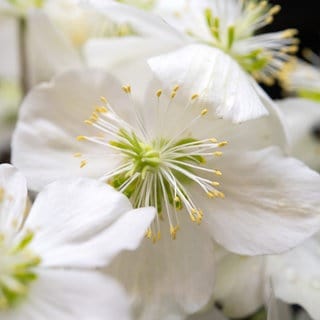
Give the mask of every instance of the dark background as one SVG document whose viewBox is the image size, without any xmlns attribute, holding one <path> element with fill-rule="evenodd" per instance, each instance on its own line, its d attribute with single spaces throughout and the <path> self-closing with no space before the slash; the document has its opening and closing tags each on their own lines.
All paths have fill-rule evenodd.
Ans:
<svg viewBox="0 0 320 320">
<path fill-rule="evenodd" d="M 304 48 L 308 48 L 314 51 L 315 53 L 320 54 L 320 12 L 318 8 L 320 2 L 317 0 L 270 0 L 269 3 L 274 4 L 279 4 L 282 9 L 278 14 L 274 16 L 274 22 L 263 29 L 264 32 L 269 31 L 267 32 L 280 31 L 289 28 L 295 28 L 299 32 L 297 36 L 300 40 L 299 50 L 297 56 L 302 58 L 301 52 Z M 282 93 L 280 87 L 276 84 L 275 86 L 269 87 L 262 85 L 272 98 L 282 98 Z"/>
</svg>

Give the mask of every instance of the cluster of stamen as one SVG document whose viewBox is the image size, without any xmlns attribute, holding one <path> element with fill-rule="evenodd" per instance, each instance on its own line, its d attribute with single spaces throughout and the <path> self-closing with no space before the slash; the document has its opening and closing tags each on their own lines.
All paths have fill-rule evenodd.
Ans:
<svg viewBox="0 0 320 320">
<path fill-rule="evenodd" d="M 157 208 L 158 213 L 157 218 L 146 232 L 146 237 L 155 242 L 161 238 L 160 221 L 167 217 L 170 227 L 171 238 L 175 240 L 179 225 L 179 218 L 177 212 L 182 209 L 186 211 L 193 222 L 200 224 L 203 218 L 203 212 L 193 200 L 192 195 L 188 188 L 191 183 L 195 183 L 206 193 L 209 198 L 224 198 L 224 194 L 216 188 L 221 184 L 210 176 L 220 177 L 222 173 L 217 169 L 206 166 L 206 160 L 223 155 L 219 149 L 228 143 L 212 138 L 200 140 L 195 139 L 184 134 L 191 123 L 187 124 L 185 128 L 171 139 L 160 133 L 158 137 L 150 139 L 143 124 L 142 117 L 135 107 L 138 128 L 133 127 L 121 118 L 106 99 L 101 97 L 102 105 L 96 106 L 94 111 L 85 123 L 96 128 L 102 134 L 95 136 L 78 136 L 77 140 L 93 142 L 109 148 L 111 155 L 117 155 L 121 160 L 119 165 L 110 171 L 103 174 L 102 179 L 127 196 L 135 207 L 153 206 Z M 77 152 L 74 156 L 80 158 L 80 167 L 82 168 L 88 164 L 88 156 Z M 207 114 L 208 110 L 200 107 L 198 114 L 191 122 L 197 121 Z M 193 94 L 187 107 L 191 109 L 198 98 L 198 94 Z M 179 87 L 175 86 L 170 94 L 171 102 L 175 97 Z M 131 95 L 131 86 L 123 86 L 123 90 L 126 94 Z M 154 93 L 160 101 L 163 90 L 159 90 Z"/>
<path fill-rule="evenodd" d="M 0 310 L 6 310 L 14 306 L 21 298 L 27 294 L 30 283 L 36 279 L 36 274 L 33 269 L 38 266 L 40 262 L 40 258 L 31 252 L 28 247 L 34 237 L 34 233 L 30 231 L 26 232 L 19 240 L 16 240 L 14 234 L 10 235 L 6 232 L 6 234 L 3 232 L 10 230 L 0 230 L 0 258 L 1 262 L 0 267 Z M 11 197 L 6 194 L 3 188 L 0 188 L 0 214 L 4 211 L 11 202 Z M 11 229 L 15 229 L 14 224 Z M 11 223 L 15 224 L 14 221 Z"/>
<path fill-rule="evenodd" d="M 259 81 L 263 82 L 268 85 L 272 85 L 275 79 L 279 77 L 293 62 L 293 56 L 289 55 L 296 53 L 298 49 L 298 39 L 294 38 L 297 33 L 296 29 L 289 29 L 278 32 L 254 36 L 255 31 L 269 24 L 273 21 L 274 17 L 281 9 L 280 5 L 270 6 L 267 1 L 244 0 L 239 2 L 238 18 L 233 24 L 223 25 L 220 17 L 215 15 L 210 8 L 205 10 L 204 15 L 207 26 L 212 37 L 208 44 L 217 47 L 231 55 L 246 71 L 250 73 Z"/>
</svg>

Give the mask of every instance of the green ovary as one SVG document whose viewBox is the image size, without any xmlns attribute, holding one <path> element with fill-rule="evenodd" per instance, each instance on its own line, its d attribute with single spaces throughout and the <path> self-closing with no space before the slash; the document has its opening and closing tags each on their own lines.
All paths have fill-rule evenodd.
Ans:
<svg viewBox="0 0 320 320">
<path fill-rule="evenodd" d="M 142 205 L 151 205 L 156 207 L 160 214 L 164 204 L 165 197 L 170 204 L 177 209 L 182 209 L 182 203 L 179 197 L 175 193 L 174 188 L 168 179 L 163 173 L 163 171 L 170 172 L 171 176 L 182 185 L 189 184 L 192 180 L 182 173 L 172 169 L 168 169 L 167 164 L 172 160 L 179 161 L 178 167 L 192 174 L 192 170 L 188 167 L 183 165 L 183 163 L 192 163 L 199 164 L 204 162 L 204 158 L 198 155 L 188 155 L 182 151 L 176 151 L 174 155 L 171 152 L 174 148 L 181 147 L 190 143 L 196 143 L 197 140 L 190 138 L 173 143 L 169 147 L 169 141 L 162 139 L 147 144 L 138 139 L 134 133 L 129 133 L 122 129 L 119 134 L 122 139 L 110 142 L 111 145 L 119 149 L 124 156 L 124 165 L 128 163 L 128 168 L 122 172 L 113 176 L 109 181 L 110 185 L 124 193 L 132 202 L 135 207 L 140 207 L 142 198 Z M 176 185 L 177 189 L 180 186 Z"/>
<path fill-rule="evenodd" d="M 41 263 L 40 258 L 29 251 L 28 246 L 32 240 L 34 235 L 32 232 L 27 232 L 23 238 L 14 246 L 9 246 L 4 236 L 0 234 L 0 257 L 1 261 L 0 268 L 0 312 L 14 307 L 28 292 L 29 286 L 32 281 L 36 280 L 37 276 L 33 269 Z"/>
</svg>

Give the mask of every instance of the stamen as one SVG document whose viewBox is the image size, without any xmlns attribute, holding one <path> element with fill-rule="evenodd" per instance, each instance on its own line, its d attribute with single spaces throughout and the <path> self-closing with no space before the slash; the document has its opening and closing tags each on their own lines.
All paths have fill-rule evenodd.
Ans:
<svg viewBox="0 0 320 320">
<path fill-rule="evenodd" d="M 205 193 L 211 198 L 223 198 L 224 194 L 215 188 L 221 184 L 217 181 L 213 181 L 206 176 L 209 175 L 222 176 L 222 172 L 207 165 L 207 159 L 214 159 L 224 154 L 216 149 L 227 145 L 227 141 L 219 141 L 214 137 L 198 140 L 190 137 L 188 131 L 210 111 L 206 108 L 202 108 L 193 101 L 199 98 L 199 94 L 193 94 L 185 107 L 196 110 L 196 116 L 183 124 L 182 129 L 178 127 L 171 137 L 167 138 L 163 136 L 164 130 L 159 130 L 167 119 L 167 113 L 176 106 L 172 101 L 180 87 L 176 84 L 168 95 L 171 98 L 164 107 L 159 108 L 160 98 L 163 93 L 162 89 L 156 90 L 155 95 L 159 104 L 153 105 L 156 118 L 155 131 L 150 133 L 146 129 L 142 116 L 135 110 L 138 120 L 139 129 L 122 119 L 104 97 L 100 99 L 106 106 L 96 106 L 91 116 L 86 122 L 101 132 L 103 136 L 78 136 L 77 140 L 100 145 L 106 150 L 113 151 L 112 155 L 118 157 L 120 164 L 101 175 L 100 179 L 107 182 L 116 189 L 123 193 L 131 200 L 133 207 L 156 206 L 158 213 L 155 220 L 147 230 L 145 236 L 154 243 L 160 240 L 162 220 L 167 220 L 170 235 L 173 240 L 178 236 L 180 211 L 187 213 L 192 222 L 200 224 L 204 217 L 203 213 L 194 201 L 189 189 L 188 184 L 196 184 L 201 192 Z M 82 168 L 87 165 L 90 155 L 79 152 L 73 155 L 80 159 L 80 167 Z M 123 92 L 131 97 L 131 87 L 127 85 L 122 87 Z M 131 108 L 136 108 L 133 102 Z"/>
</svg>

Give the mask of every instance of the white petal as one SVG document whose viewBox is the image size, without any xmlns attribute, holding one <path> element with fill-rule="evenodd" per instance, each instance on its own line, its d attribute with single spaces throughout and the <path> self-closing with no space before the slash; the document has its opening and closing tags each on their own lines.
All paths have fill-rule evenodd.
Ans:
<svg viewBox="0 0 320 320">
<path fill-rule="evenodd" d="M 216 272 L 215 293 L 214 298 L 221 304 L 223 312 L 228 316 L 234 318 L 240 318 L 249 316 L 263 306 L 264 300 L 264 268 L 265 258 L 264 256 L 254 257 L 250 257 L 231 254 L 227 254 L 221 259 L 217 265 Z"/>
<path fill-rule="evenodd" d="M 320 294 L 320 272 L 319 265 L 320 261 L 319 248 L 319 238 L 312 238 L 300 246 L 284 254 L 270 257 L 268 259 L 268 269 L 271 275 L 273 288 L 276 297 L 288 303 L 300 304 L 311 316 L 314 319 L 320 319 L 320 308 L 319 304 Z"/>
<path fill-rule="evenodd" d="M 225 199 L 199 199 L 205 214 L 203 223 L 207 226 L 216 240 L 228 249 L 236 253 L 253 255 L 268 253 L 278 253 L 295 246 L 320 229 L 320 175 L 308 168 L 298 160 L 284 156 L 277 148 L 268 148 L 259 151 L 251 152 L 224 153 L 222 157 L 214 162 L 214 166 L 221 170 L 222 176 L 220 189 L 225 195 Z"/>
<path fill-rule="evenodd" d="M 27 194 L 27 184 L 25 179 L 23 175 L 17 171 L 14 167 L 8 164 L 2 164 L 0 167 L 0 231 L 8 231 L 9 227 L 16 231 L 20 228 L 23 221 L 25 217 L 27 206 L 28 197 Z"/>
<path fill-rule="evenodd" d="M 313 128 L 316 126 L 320 126 L 320 104 L 309 100 L 298 98 L 286 98 L 288 99 L 278 100 L 277 102 L 283 114 L 283 118 L 287 127 L 290 145 L 290 154 L 299 159 L 315 170 L 320 171 L 320 141 L 312 133 Z"/>
<path fill-rule="evenodd" d="M 39 190 L 48 183 L 60 178 L 82 176 L 99 177 L 110 169 L 118 160 L 111 156 L 99 145 L 93 143 L 77 142 L 76 137 L 80 135 L 94 136 L 100 132 L 85 124 L 84 120 L 89 118 L 97 105 L 101 103 L 100 96 L 106 96 L 110 102 L 118 107 L 130 105 L 130 101 L 121 90 L 121 85 L 110 76 L 101 71 L 94 69 L 69 71 L 61 74 L 50 83 L 41 85 L 32 90 L 22 104 L 17 126 L 13 136 L 12 149 L 12 161 L 27 177 L 30 189 Z M 80 159 L 73 157 L 75 153 L 89 154 L 94 155 L 83 169 L 79 167 Z M 127 112 L 124 118 L 131 115 Z"/>
<path fill-rule="evenodd" d="M 35 237 L 30 245 L 31 249 L 41 257 L 43 266 L 58 266 L 91 267 L 107 265 L 114 256 L 123 250 L 135 249 L 139 244 L 151 222 L 154 217 L 155 210 L 151 208 L 145 208 L 133 211 L 129 201 L 125 196 L 99 181 L 83 178 L 73 180 L 67 181 L 57 181 L 51 184 L 39 194 L 35 201 L 25 225 L 23 229 L 32 229 L 35 233 Z"/>
<path fill-rule="evenodd" d="M 240 122 L 259 117 L 268 114 L 267 110 L 256 91 L 251 79 L 232 58 L 223 52 L 216 48 L 199 45 L 189 45 L 170 53 L 149 59 L 149 64 L 156 75 L 165 86 L 171 88 L 178 83 L 187 95 L 197 94 L 201 94 L 201 99 L 215 111 L 218 117 L 232 120 L 234 122 Z"/>
<path fill-rule="evenodd" d="M 52 24 L 47 15 L 40 10 L 31 10 L 27 17 L 28 28 L 26 41 L 27 47 L 28 77 L 30 87 L 42 81 L 48 81 L 56 74 L 69 68 L 80 67 L 82 64 L 80 56 L 68 41 L 66 37 Z"/>
<path fill-rule="evenodd" d="M 269 300 L 267 311 L 267 320 L 290 320 L 295 319 L 297 320 L 299 318 L 293 317 L 293 313 L 290 305 L 286 304 L 280 300 L 276 299 L 276 297 L 272 295 Z"/>
<path fill-rule="evenodd" d="M 149 12 L 145 12 L 131 6 L 109 1 L 92 0 L 88 0 L 83 4 L 92 10 L 92 8 L 104 14 L 110 18 L 111 20 L 121 24 L 125 23 L 131 26 L 136 34 L 143 36 L 150 37 L 150 36 L 161 41 L 166 41 L 174 43 L 178 46 L 187 41 L 185 36 L 166 23 L 163 19 L 156 15 Z"/>
<path fill-rule="evenodd" d="M 187 315 L 198 311 L 207 305 L 212 295 L 214 280 L 214 253 L 212 241 L 202 228 L 180 217 L 180 228 L 175 241 L 169 237 L 169 227 L 164 221 L 161 225 L 162 238 L 154 244 L 146 239 L 136 251 L 129 253 L 124 253 L 115 260 L 108 269 L 115 276 L 125 285 L 132 299 L 135 317 L 140 320 L 183 319 Z"/>
<path fill-rule="evenodd" d="M 128 300 L 124 292 L 117 282 L 106 276 L 94 271 L 59 270 L 38 270 L 38 279 L 32 285 L 26 299 L 21 301 L 19 305 L 10 312 L 0 313 L 0 320 L 23 320 L 27 319 L 34 320 L 52 319 L 67 320 L 72 320 L 76 319 L 83 320 L 97 320 L 114 319 L 125 320 L 130 319 Z"/>
</svg>

